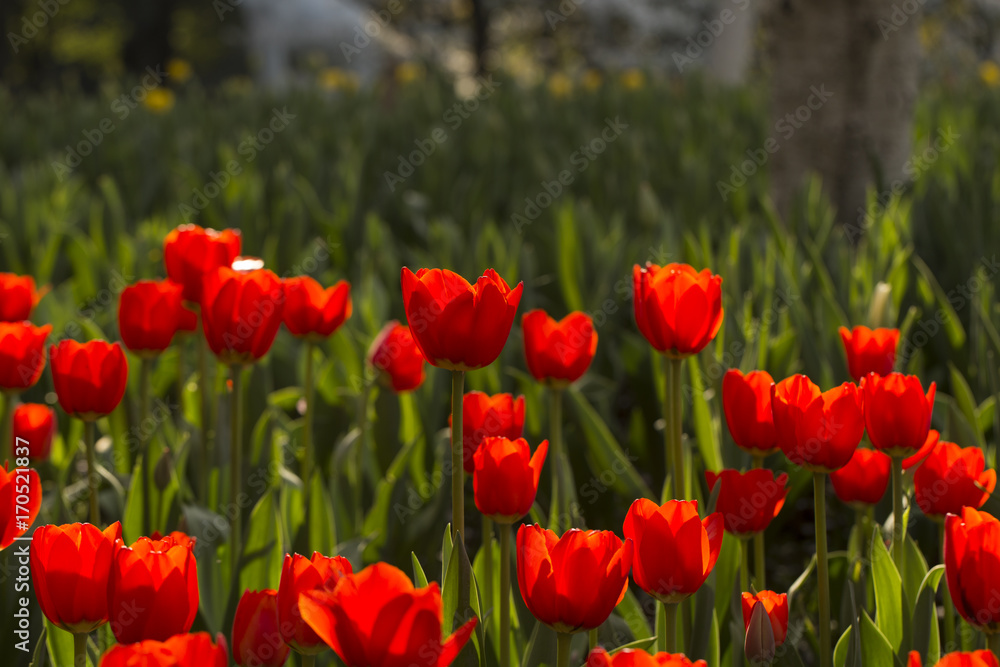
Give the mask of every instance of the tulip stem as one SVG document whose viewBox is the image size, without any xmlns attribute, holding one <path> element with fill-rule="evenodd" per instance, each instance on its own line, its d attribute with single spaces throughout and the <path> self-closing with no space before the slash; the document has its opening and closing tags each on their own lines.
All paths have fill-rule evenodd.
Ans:
<svg viewBox="0 0 1000 667">
<path fill-rule="evenodd" d="M 316 659 L 316 656 L 314 655 L 301 654 L 301 667 L 314 667 Z"/>
<path fill-rule="evenodd" d="M 239 574 L 239 553 L 241 549 L 241 518 L 239 510 L 242 492 L 241 488 L 242 470 L 242 417 L 241 384 L 242 368 L 239 364 L 235 364 L 230 367 L 232 383 L 230 407 L 231 426 L 230 430 L 231 442 L 230 453 L 231 507 L 234 514 L 231 529 L 230 560 L 232 581 L 237 583 Z"/>
<path fill-rule="evenodd" d="M 948 586 L 947 577 L 942 577 L 941 581 L 944 612 L 944 628 L 943 637 L 945 650 L 950 651 L 955 644 L 955 609 L 950 594 Z M 944 547 L 945 533 L 944 520 L 939 523 L 939 530 L 941 546 L 941 561 L 944 562 Z"/>
<path fill-rule="evenodd" d="M 98 488 L 95 457 L 95 425 L 93 421 L 89 420 L 84 420 L 84 435 L 87 465 L 87 474 L 89 493 L 89 519 L 91 524 L 100 528 L 100 516 L 98 500 Z"/>
<path fill-rule="evenodd" d="M 200 454 L 202 465 L 199 477 L 200 489 L 200 499 L 204 502 L 208 502 L 210 468 L 215 462 L 211 455 L 210 432 L 211 411 L 209 393 L 212 388 L 208 376 L 207 342 L 205 336 L 196 332 L 199 370 L 197 387 L 198 401 L 200 408 Z M 201 315 L 199 310 L 199 324 L 200 326 Z"/>
<path fill-rule="evenodd" d="M 368 426 L 368 408 L 371 390 L 371 385 L 368 381 L 362 385 L 359 410 L 359 433 L 354 451 L 354 477 L 355 533 L 360 537 L 363 531 L 364 515 L 363 493 L 364 487 L 364 456 L 366 449 Z"/>
<path fill-rule="evenodd" d="M 481 547 L 483 554 L 483 569 L 485 580 L 481 583 L 484 611 L 492 608 L 493 604 L 493 568 L 494 570 L 492 543 L 494 533 L 493 522 L 489 516 L 482 515 L 482 543 Z"/>
<path fill-rule="evenodd" d="M 830 592 L 828 566 L 825 483 L 826 479 L 826 473 L 814 472 L 813 476 L 814 484 L 814 499 L 815 515 L 817 568 L 819 607 L 819 658 L 821 667 L 830 667 L 832 658 L 830 631 Z"/>
<path fill-rule="evenodd" d="M 740 583 L 740 588 L 741 592 L 750 592 L 749 560 L 749 539 L 739 539 L 741 554 Z"/>
<path fill-rule="evenodd" d="M 452 375 L 452 417 L 451 438 L 452 460 L 451 472 L 452 494 L 452 525 L 453 537 L 461 537 L 464 541 L 464 513 L 463 414 L 464 371 L 453 370 Z"/>
<path fill-rule="evenodd" d="M 562 533 L 564 529 L 561 524 L 562 512 L 568 512 L 569 509 L 564 501 L 565 491 L 562 487 L 563 469 L 564 462 L 562 452 L 562 390 L 557 388 L 551 388 L 549 394 L 549 420 L 550 442 L 552 449 L 552 465 L 550 466 L 552 474 L 552 503 L 551 501 L 549 527 L 558 534 Z M 566 530 L 571 526 L 567 525 Z"/>
<path fill-rule="evenodd" d="M 556 667 L 569 667 L 569 657 L 572 638 L 572 634 L 559 632 L 557 635 L 557 652 Z"/>
<path fill-rule="evenodd" d="M 303 532 L 303 544 L 305 548 L 301 553 L 310 553 L 309 549 L 311 518 L 311 478 L 313 473 L 314 451 L 312 432 L 314 410 L 313 406 L 314 398 L 314 385 L 312 360 L 314 343 L 307 340 L 305 346 L 304 394 L 305 406 L 303 420 L 304 420 L 302 437 L 303 443 L 303 458 L 300 472 L 303 484 L 304 525 Z"/>
<path fill-rule="evenodd" d="M 986 635 L 986 641 L 988 649 L 996 656 L 1000 658 L 1000 633 L 991 633 Z"/>
<path fill-rule="evenodd" d="M 591 651 L 598 646 L 598 628 L 594 628 L 589 631 L 588 635 L 589 645 L 589 650 Z"/>
<path fill-rule="evenodd" d="M 86 657 L 86 650 L 88 638 L 87 633 L 74 633 L 74 667 L 85 667 L 87 662 Z"/>
<path fill-rule="evenodd" d="M 660 631 L 662 635 L 660 642 L 662 649 L 668 653 L 676 653 L 676 618 L 679 604 L 675 603 L 663 603 L 663 613 L 661 617 L 661 626 Z"/>
<path fill-rule="evenodd" d="M 3 439 L 2 447 L 0 447 L 0 465 L 4 462 L 9 462 L 11 470 L 16 467 L 14 459 L 13 413 L 18 399 L 17 392 L 4 392 L 4 397 L 2 411 L 0 414 L 0 435 Z"/>
<path fill-rule="evenodd" d="M 755 570 L 754 579 L 754 584 L 758 592 L 762 590 L 766 590 L 765 551 L 764 531 L 760 531 L 753 536 L 754 550 L 754 566 Z M 764 457 L 759 455 L 753 455 L 753 469 L 763 469 Z"/>
<path fill-rule="evenodd" d="M 509 525 L 504 524 L 499 526 L 500 532 L 500 586 L 498 594 L 500 595 L 500 667 L 510 667 L 510 561 L 510 553 L 511 529 Z M 488 576 L 492 577 L 491 572 Z"/>
<path fill-rule="evenodd" d="M 906 526 L 903 520 L 903 456 L 892 456 L 892 559 L 900 576 L 903 576 L 903 567 L 906 563 Z"/>
<path fill-rule="evenodd" d="M 144 357 L 140 361 L 140 371 L 139 384 L 140 398 L 139 423 L 141 467 L 142 519 L 143 535 L 150 535 L 152 530 L 151 509 L 150 461 L 149 460 L 151 451 L 150 442 L 150 434 L 146 432 L 146 423 L 149 413 L 150 368 L 151 360 Z"/>
<path fill-rule="evenodd" d="M 684 499 L 686 495 L 682 441 L 682 381 L 683 359 L 664 355 L 665 363 L 664 425 L 665 454 L 667 463 L 667 475 L 662 498 L 664 502 L 672 498 Z"/>
</svg>

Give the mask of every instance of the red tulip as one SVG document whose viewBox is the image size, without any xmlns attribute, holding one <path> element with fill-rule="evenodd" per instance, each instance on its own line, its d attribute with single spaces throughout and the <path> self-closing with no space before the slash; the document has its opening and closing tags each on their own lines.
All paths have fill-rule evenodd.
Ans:
<svg viewBox="0 0 1000 667">
<path fill-rule="evenodd" d="M 281 635 L 285 642 L 299 653 L 313 655 L 321 652 L 327 648 L 326 644 L 308 625 L 301 615 L 300 608 L 302 597 L 306 592 L 334 586 L 341 577 L 352 573 L 351 563 L 341 556 L 327 557 L 315 551 L 310 559 L 298 554 L 286 554 L 283 565 L 278 593 L 278 611 Z"/>
<path fill-rule="evenodd" d="M 875 505 L 881 500 L 888 486 L 891 472 L 891 458 L 882 452 L 875 450 L 858 448 L 845 466 L 832 472 L 830 476 L 835 493 L 842 502 L 852 505 Z"/>
<path fill-rule="evenodd" d="M 517 573 L 520 592 L 529 611 L 541 622 L 562 633 L 569 633 L 596 628 L 604 622 L 623 598 L 628 587 L 628 574 L 633 562 L 633 542 L 627 538 L 624 542 L 611 531 L 570 529 L 561 537 L 536 525 L 520 525 L 517 534 Z"/>
<path fill-rule="evenodd" d="M 19 392 L 31 387 L 37 382 L 44 368 L 45 362 L 44 345 L 47 337 L 51 331 L 51 325 L 36 327 L 27 322 L 0 322 L 0 390 Z"/>
<path fill-rule="evenodd" d="M 738 537 L 748 537 L 765 530 L 782 509 L 787 493 L 786 485 L 788 476 L 783 473 L 777 476 L 769 469 L 753 469 L 743 473 L 730 468 L 717 473 L 706 471 L 706 478 L 710 493 L 718 481 L 721 485 L 716 503 L 716 511 L 722 514 L 726 531 Z"/>
<path fill-rule="evenodd" d="M 471 286 L 462 276 L 445 269 L 421 269 L 415 274 L 404 266 L 401 275 L 404 307 L 413 337 L 424 356 L 432 365 L 451 370 L 470 370 L 488 366 L 496 360 L 506 343 L 524 285 L 520 283 L 512 289 L 493 269 L 489 269 Z"/>
<path fill-rule="evenodd" d="M 861 384 L 865 405 L 865 422 L 868 436 L 874 447 L 892 456 L 909 456 L 920 450 L 928 436 L 935 395 L 935 383 L 931 383 L 925 396 L 919 377 L 894 372 L 884 377 L 872 374 L 865 377 Z"/>
<path fill-rule="evenodd" d="M 183 285 L 183 299 L 192 303 L 201 303 L 203 280 L 208 274 L 221 267 L 229 267 L 240 254 L 241 238 L 239 230 L 227 229 L 220 232 L 212 229 L 207 229 L 191 224 L 185 224 L 174 229 L 167 236 L 164 245 L 164 261 L 168 277 L 173 281 Z"/>
<path fill-rule="evenodd" d="M 944 553 L 945 573 L 949 592 L 957 612 L 970 624 L 991 634 L 1000 630 L 1000 569 L 997 564 L 1000 553 L 1000 521 L 991 515 L 966 506 L 959 515 L 948 515 L 945 519 Z"/>
<path fill-rule="evenodd" d="M 171 636 L 189 631 L 197 614 L 199 602 L 197 565 L 193 552 L 194 540 L 182 541 L 169 536 L 158 541 L 142 536 L 130 547 L 126 547 L 119 541 L 112 568 L 108 597 L 112 631 L 119 642 L 124 644 L 148 640 L 164 641 Z"/>
<path fill-rule="evenodd" d="M 384 563 L 376 563 L 355 574 L 347 574 L 332 585 L 306 593 L 299 599 L 303 617 L 309 625 L 338 655 L 347 667 L 446 667 L 452 663 L 469 639 L 478 621 L 475 616 L 442 641 L 443 604 L 437 582 L 418 590 L 401 570 Z"/>
<path fill-rule="evenodd" d="M 923 444 L 917 452 L 907 457 L 903 461 L 903 468 L 907 470 L 921 463 L 937 445 L 940 439 L 940 433 L 934 429 L 929 429 L 927 437 Z"/>
<path fill-rule="evenodd" d="M 772 387 L 772 406 L 775 428 L 779 446 L 789 460 L 814 472 L 830 472 L 844 466 L 849 462 L 864 433 L 864 420 L 861 393 L 852 382 L 823 392 L 804 375 L 794 375 Z"/>
<path fill-rule="evenodd" d="M 0 322 L 20 322 L 30 319 L 32 311 L 39 301 L 40 295 L 36 292 L 34 279 L 30 276 L 20 276 L 16 274 L 0 272 Z"/>
<path fill-rule="evenodd" d="M 33 533 L 30 551 L 30 559 L 33 585 L 41 610 L 52 624 L 71 633 L 88 633 L 109 621 L 108 597 L 107 593 L 116 543 L 121 537 L 121 524 L 116 522 L 103 531 L 90 524 L 45 525 Z"/>
<path fill-rule="evenodd" d="M 367 362 L 375 369 L 380 371 L 380 378 L 397 393 L 414 390 L 422 384 L 425 378 L 425 360 L 415 343 L 409 328 L 394 320 L 387 323 L 373 341 L 367 355 Z"/>
<path fill-rule="evenodd" d="M 118 320 L 122 342 L 132 351 L 144 356 L 155 356 L 167 349 L 171 343 L 175 333 L 190 325 L 197 316 L 182 304 L 183 286 L 168 280 L 162 281 L 152 281 L 146 280 L 127 287 L 122 292 L 119 303 Z"/>
<path fill-rule="evenodd" d="M 646 267 L 634 266 L 633 275 L 635 317 L 640 332 L 655 349 L 672 357 L 685 357 L 700 352 L 716 335 L 721 327 L 723 316 L 721 288 L 722 278 L 705 269 L 700 272 L 685 264 L 669 264 L 662 267 L 647 262 Z"/>
<path fill-rule="evenodd" d="M 637 499 L 631 506 L 624 521 L 624 535 L 635 543 L 635 557 L 633 565 L 633 578 L 639 587 L 661 602 L 678 603 L 693 594 L 702 586 L 714 567 L 721 549 L 724 527 L 723 514 L 716 512 L 700 520 L 696 501 L 669 500 L 661 506 L 647 499 Z"/>
<path fill-rule="evenodd" d="M 259 591 L 245 591 L 237 607 L 233 624 L 232 639 L 234 661 L 241 667 L 281 667 L 286 661 L 291 648 L 282 640 L 279 626 L 277 592 L 271 588 Z"/>
<path fill-rule="evenodd" d="M 774 383 L 770 374 L 765 371 L 752 371 L 745 375 L 736 369 L 731 369 L 723 376 L 722 391 L 722 401 L 728 427 L 736 445 L 755 456 L 762 457 L 778 451 L 771 404 L 771 387 Z"/>
<path fill-rule="evenodd" d="M 93 421 L 112 412 L 119 404 L 124 394 L 127 382 L 128 370 L 126 358 L 119 344 L 96 340 L 81 344 L 71 340 L 64 340 L 50 347 L 51 366 L 54 388 L 61 406 L 66 413 L 86 421 Z"/>
<path fill-rule="evenodd" d="M 27 457 L 38 460 L 44 460 L 48 458 L 56 429 L 55 412 L 45 404 L 24 403 L 17 406 L 14 411 L 12 419 L 12 429 L 14 441 L 11 445 L 11 451 L 16 451 L 14 447 L 27 447 Z"/>
<path fill-rule="evenodd" d="M 595 647 L 590 653 L 585 667 L 707 667 L 707 663 L 703 660 L 692 661 L 682 654 L 670 654 L 662 652 L 651 655 L 644 650 L 627 648 L 616 651 L 612 656 L 606 650 L 600 647 Z"/>
<path fill-rule="evenodd" d="M 943 656 L 935 665 L 935 667 L 1000 667 L 1000 661 L 992 651 L 985 649 L 969 652 L 953 652 Z M 919 652 L 911 650 L 907 663 L 907 667 L 922 667 L 922 660 Z"/>
<path fill-rule="evenodd" d="M 306 276 L 284 279 L 285 302 L 283 317 L 284 324 L 293 335 L 305 338 L 314 342 L 319 342 L 333 334 L 352 315 L 352 303 L 350 295 L 350 284 L 342 280 L 325 290 L 315 279 Z"/>
<path fill-rule="evenodd" d="M 515 400 L 511 394 L 503 393 L 492 396 L 479 391 L 467 392 L 463 397 L 463 467 L 466 473 L 472 474 L 475 468 L 474 455 L 481 443 L 488 437 L 502 437 L 513 440 L 521 437 L 524 423 L 524 396 L 518 396 Z"/>
<path fill-rule="evenodd" d="M 515 522 L 529 512 L 535 500 L 542 468 L 548 450 L 548 441 L 543 441 L 532 456 L 528 442 L 522 438 L 512 440 L 501 437 L 491 437 L 485 439 L 474 455 L 474 487 L 475 503 L 480 512 L 500 523 L 509 524 Z"/>
<path fill-rule="evenodd" d="M 148 640 L 137 643 L 115 645 L 105 653 L 100 662 L 100 667 L 228 667 L 228 656 L 225 638 L 221 633 L 216 636 L 214 645 L 212 636 L 206 632 L 192 634 L 179 634 L 171 637 L 165 641 Z"/>
<path fill-rule="evenodd" d="M 20 467 L 9 470 L 6 461 L 0 469 L 0 551 L 10 546 L 16 538 L 25 534 L 37 516 L 41 506 L 42 496 L 40 481 L 36 472 L 32 469 Z"/>
<path fill-rule="evenodd" d="M 763 604 L 774 634 L 775 647 L 782 645 L 786 639 L 789 613 L 786 593 L 779 594 L 764 589 L 755 595 L 749 592 L 743 592 L 741 600 L 743 617 L 745 629 L 749 626 L 751 616 L 755 603 L 759 601 Z"/>
<path fill-rule="evenodd" d="M 845 349 L 850 374 L 856 383 L 871 372 L 881 376 L 888 375 L 893 370 L 900 333 L 898 329 L 879 328 L 874 330 L 863 326 L 855 326 L 852 331 L 840 326 L 839 333 Z"/>
<path fill-rule="evenodd" d="M 535 309 L 522 316 L 525 355 L 528 369 L 537 380 L 557 386 L 565 386 L 574 382 L 582 376 L 590 365 L 596 352 L 598 337 L 590 316 L 576 310 L 557 322 L 543 310 Z"/>
<path fill-rule="evenodd" d="M 996 487 L 996 470 L 985 470 L 984 453 L 977 447 L 963 448 L 954 443 L 941 441 L 914 473 L 915 499 L 921 510 L 928 516 L 943 516 L 947 514 L 959 514 L 965 505 L 979 509 Z"/>
<path fill-rule="evenodd" d="M 222 363 L 230 365 L 255 363 L 268 352 L 281 325 L 284 302 L 282 283 L 272 271 L 259 268 L 247 271 L 221 267 L 205 276 L 202 294 L 201 311 L 203 328 L 209 347 Z"/>
</svg>

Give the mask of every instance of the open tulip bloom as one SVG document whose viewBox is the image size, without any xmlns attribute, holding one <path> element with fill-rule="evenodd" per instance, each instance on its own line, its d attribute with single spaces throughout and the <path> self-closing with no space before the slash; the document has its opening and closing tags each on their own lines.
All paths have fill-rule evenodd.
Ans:
<svg viewBox="0 0 1000 667">
<path fill-rule="evenodd" d="M 640 649 L 625 648 L 610 655 L 604 648 L 596 647 L 590 653 L 587 660 L 586 667 L 707 667 L 706 661 L 702 660 L 693 661 L 682 654 L 670 654 L 663 652 L 652 654 Z"/>
<path fill-rule="evenodd" d="M 147 640 L 130 644 L 118 644 L 106 652 L 100 661 L 100 667 L 228 667 L 228 654 L 226 641 L 223 635 L 219 633 L 214 639 L 207 631 L 191 634 L 178 634 L 163 641 Z"/>
</svg>

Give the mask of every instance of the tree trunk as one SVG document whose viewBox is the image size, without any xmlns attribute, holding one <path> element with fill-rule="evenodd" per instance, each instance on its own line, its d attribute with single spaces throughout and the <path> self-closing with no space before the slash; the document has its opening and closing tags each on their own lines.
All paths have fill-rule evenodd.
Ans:
<svg viewBox="0 0 1000 667">
<path fill-rule="evenodd" d="M 779 212 L 786 214 L 807 173 L 818 173 L 842 223 L 856 225 L 865 205 L 866 188 L 874 184 L 879 189 L 904 178 L 903 165 L 909 157 L 920 53 L 918 34 L 920 0 L 776 0 L 766 14 L 772 79 L 771 100 L 772 134 L 778 141 L 778 150 L 771 155 L 771 190 Z"/>
</svg>

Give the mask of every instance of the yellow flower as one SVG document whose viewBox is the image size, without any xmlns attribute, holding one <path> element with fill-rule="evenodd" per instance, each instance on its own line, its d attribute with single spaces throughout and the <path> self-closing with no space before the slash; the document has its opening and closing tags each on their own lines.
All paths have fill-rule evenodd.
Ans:
<svg viewBox="0 0 1000 667">
<path fill-rule="evenodd" d="M 979 67 L 979 75 L 981 80 L 989 87 L 994 88 L 1000 86 L 1000 67 L 994 61 L 983 61 Z"/>
<path fill-rule="evenodd" d="M 175 98 L 173 91 L 168 88 L 160 87 L 149 90 L 143 101 L 144 106 L 151 111 L 155 113 L 164 113 L 170 110 L 174 106 Z"/>
<path fill-rule="evenodd" d="M 624 71 L 621 76 L 621 82 L 624 87 L 629 90 L 636 90 L 645 86 L 645 76 L 642 71 L 634 68 L 629 69 Z"/>
<path fill-rule="evenodd" d="M 359 86 L 358 78 L 356 74 L 336 67 L 329 67 L 324 69 L 320 72 L 319 81 L 320 86 L 324 89 L 333 91 L 342 89 L 353 91 L 357 90 Z"/>
<path fill-rule="evenodd" d="M 589 91 L 595 91 L 602 85 L 603 77 L 600 71 L 595 69 L 589 69 L 584 72 L 582 79 L 582 83 L 585 89 Z"/>
<path fill-rule="evenodd" d="M 173 58 L 168 61 L 167 66 L 167 72 L 169 77 L 178 83 L 182 83 L 187 80 L 192 76 L 192 68 L 189 62 L 183 59 L 177 58 Z"/>
<path fill-rule="evenodd" d="M 548 78 L 547 86 L 550 94 L 555 98 L 566 98 L 572 91 L 572 81 L 567 75 L 557 72 Z"/>
<path fill-rule="evenodd" d="M 398 83 L 405 85 L 423 79 L 426 73 L 424 66 L 420 63 L 407 61 L 398 65 L 395 70 L 395 78 Z"/>
</svg>

